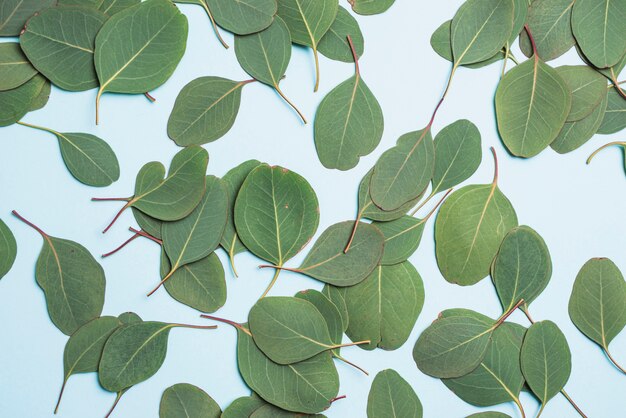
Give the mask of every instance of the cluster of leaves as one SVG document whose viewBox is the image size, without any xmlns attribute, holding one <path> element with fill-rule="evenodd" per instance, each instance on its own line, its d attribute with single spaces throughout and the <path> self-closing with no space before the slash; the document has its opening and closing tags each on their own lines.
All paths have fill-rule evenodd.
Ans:
<svg viewBox="0 0 626 418">
<path fill-rule="evenodd" d="M 561 154 L 571 152 L 584 144 L 596 134 L 612 134 L 626 128 L 626 95 L 620 86 L 619 75 L 626 64 L 626 41 L 623 35 L 626 31 L 625 1 L 597 0 L 570 1 L 566 0 L 506 0 L 499 3 L 492 16 L 493 27 L 485 26 L 481 36 L 495 40 L 495 25 L 504 26 L 504 22 L 512 22 L 512 29 L 502 49 L 482 60 L 462 63 L 465 67 L 478 68 L 503 60 L 512 60 L 516 66 L 502 75 L 495 96 L 495 107 L 499 133 L 505 145 L 513 155 L 526 158 L 533 157 L 548 147 Z M 483 1 L 468 1 L 460 8 L 452 22 L 445 22 L 432 34 L 431 45 L 440 56 L 457 63 L 459 49 L 454 45 L 467 35 L 454 24 L 462 19 L 479 21 L 482 14 L 490 12 L 495 2 Z M 574 46 L 581 59 L 581 65 L 552 67 L 547 62 L 555 59 L 569 51 Z M 508 49 L 518 38 L 521 51 L 530 59 L 519 64 Z M 483 7 L 471 7 L 481 3 Z M 610 145 L 625 145 L 621 142 Z"/>
</svg>

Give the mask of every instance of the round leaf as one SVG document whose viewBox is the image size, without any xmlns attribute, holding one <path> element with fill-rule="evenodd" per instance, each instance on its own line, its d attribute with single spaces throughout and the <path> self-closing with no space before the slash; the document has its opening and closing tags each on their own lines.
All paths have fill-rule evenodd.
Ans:
<svg viewBox="0 0 626 418">
<path fill-rule="evenodd" d="M 578 121 L 566 122 L 558 136 L 550 145 L 552 149 L 561 154 L 573 151 L 584 144 L 596 134 L 604 118 L 608 102 L 608 96 L 605 96 L 604 100 L 593 110 L 591 114 Z"/>
<path fill-rule="evenodd" d="M 0 219 L 0 279 L 6 275 L 10 270 L 15 260 L 17 253 L 17 246 L 14 235 L 5 223 Z"/>
<path fill-rule="evenodd" d="M 34 101 L 38 99 L 46 82 L 45 78 L 39 74 L 37 74 L 27 82 L 16 88 L 4 91 L 0 91 L 0 127 L 8 126 L 17 122 L 30 111 Z"/>
<path fill-rule="evenodd" d="M 423 409 L 420 401 L 410 384 L 403 379 L 397 372 L 391 369 L 381 371 L 377 374 L 373 382 L 368 396 L 367 411 L 368 418 L 390 417 L 417 418 L 423 418 Z"/>
<path fill-rule="evenodd" d="M 10 42 L 0 43 L 0 91 L 10 90 L 19 87 L 31 79 L 37 74 L 37 70 L 30 63 L 22 51 L 18 43 Z"/>
<path fill-rule="evenodd" d="M 181 417 L 192 418 L 220 418 L 221 414 L 221 410 L 218 404 L 207 394 L 202 390 L 194 385 L 183 383 L 179 383 L 168 388 L 164 391 L 160 402 L 159 411 L 159 418 L 177 418 Z"/>
<path fill-rule="evenodd" d="M 375 222 L 373 223 L 382 233 L 385 238 L 383 256 L 380 262 L 383 265 L 394 265 L 406 261 L 410 256 L 414 254 L 420 244 L 425 225 L 425 220 L 406 215 L 396 220 L 388 222 Z"/>
<path fill-rule="evenodd" d="M 277 11 L 277 5 L 276 0 L 240 0 L 236 1 L 228 0 L 200 0 L 206 2 L 217 23 L 222 27 L 229 31 L 238 35 L 244 35 L 258 32 L 263 30 L 271 25 Z"/>
</svg>

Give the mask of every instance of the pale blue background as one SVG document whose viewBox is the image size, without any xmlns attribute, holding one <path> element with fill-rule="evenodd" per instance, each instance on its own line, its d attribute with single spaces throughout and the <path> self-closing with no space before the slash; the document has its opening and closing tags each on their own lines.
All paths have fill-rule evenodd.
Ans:
<svg viewBox="0 0 626 418">
<path fill-rule="evenodd" d="M 142 96 L 103 95 L 100 127 L 93 125 L 95 91 L 72 95 L 55 88 L 45 109 L 29 115 L 24 120 L 62 131 L 92 132 L 107 140 L 119 156 L 122 173 L 119 181 L 107 189 L 88 188 L 75 181 L 64 168 L 54 137 L 19 126 L 0 129 L 0 215 L 16 234 L 20 252 L 13 269 L 0 283 L 0 416 L 10 418 L 51 417 L 62 379 L 62 353 L 67 338 L 54 327 L 48 318 L 43 294 L 34 281 L 34 264 L 42 243 L 39 235 L 9 215 L 16 208 L 51 234 L 78 241 L 97 255 L 112 249 L 128 237 L 127 227 L 134 224 L 129 210 L 105 237 L 100 232 L 120 206 L 114 203 L 90 203 L 91 196 L 126 196 L 132 193 L 135 175 L 142 165 L 155 159 L 168 164 L 178 149 L 166 134 L 166 123 L 177 94 L 184 85 L 199 76 L 217 75 L 235 79 L 248 78 L 236 61 L 233 49 L 225 50 L 219 45 L 200 6 L 184 5 L 180 7 L 190 20 L 188 51 L 173 77 L 153 94 L 159 101 L 152 105 Z M 626 408 L 626 379 L 609 364 L 598 347 L 576 330 L 567 315 L 567 305 L 574 277 L 584 262 L 595 256 L 608 256 L 626 270 L 625 177 L 619 150 L 605 151 L 590 167 L 583 164 L 590 151 L 610 140 L 624 139 L 623 135 L 598 136 L 577 151 L 561 157 L 549 149 L 529 161 L 508 157 L 497 135 L 492 103 L 501 68 L 500 62 L 478 71 L 461 69 L 434 126 L 435 132 L 459 118 L 471 119 L 482 132 L 484 161 L 471 183 L 490 183 L 494 166 L 487 148 L 494 145 L 501 159 L 500 186 L 516 208 L 521 223 L 530 225 L 542 234 L 551 250 L 555 270 L 549 287 L 531 307 L 534 318 L 555 320 L 566 334 L 572 350 L 574 367 L 567 389 L 591 418 L 622 417 Z M 317 192 L 321 205 L 321 223 L 318 234 L 331 224 L 355 217 L 357 184 L 382 152 L 392 146 L 401 134 L 424 127 L 442 90 L 451 65 L 432 52 L 428 39 L 439 24 L 451 17 L 462 1 L 426 2 L 399 0 L 385 15 L 358 18 L 367 41 L 361 65 L 363 76 L 379 100 L 385 113 L 385 135 L 379 148 L 348 173 L 325 170 L 316 158 L 311 124 L 305 127 L 270 88 L 256 83 L 245 87 L 240 114 L 233 129 L 221 140 L 205 146 L 210 155 L 209 173 L 220 176 L 236 164 L 251 158 L 285 166 L 305 176 Z M 327 417 L 364 417 L 367 395 L 373 377 L 381 369 L 394 368 L 411 383 L 423 403 L 426 417 L 459 418 L 478 411 L 452 394 L 440 382 L 418 372 L 410 354 L 417 336 L 444 308 L 465 307 L 496 317 L 502 312 L 489 279 L 467 289 L 445 283 L 436 267 L 430 222 L 418 252 L 411 260 L 425 279 L 426 303 L 408 343 L 395 352 L 368 352 L 352 347 L 343 354 L 371 372 L 370 378 L 339 362 L 341 393 L 348 396 L 328 410 Z M 173 383 L 188 382 L 202 387 L 224 408 L 234 399 L 249 393 L 236 370 L 234 331 L 225 325 L 214 331 L 179 329 L 171 333 L 167 359 L 157 375 L 126 393 L 114 417 L 156 417 L 162 391 Z M 172 300 L 163 289 L 148 300 L 145 295 L 157 282 L 159 250 L 152 242 L 138 240 L 117 256 L 101 261 L 108 277 L 104 314 L 115 315 L 131 309 L 148 320 L 205 324 L 195 311 Z M 296 47 L 282 88 L 312 121 L 318 102 L 337 84 L 353 74 L 353 66 L 321 58 L 321 89 L 313 95 L 313 59 L 309 50 Z M 242 321 L 271 278 L 272 271 L 257 271 L 259 260 L 246 254 L 238 258 L 240 279 L 227 274 L 229 301 L 217 315 Z M 59 414 L 63 418 L 102 417 L 115 397 L 99 388 L 95 374 L 71 376 Z M 296 274 L 284 273 L 271 294 L 290 295 L 301 289 L 322 287 L 320 283 Z M 545 410 L 545 418 L 577 417 L 560 395 Z M 626 331 L 611 344 L 616 357 L 626 364 Z M 537 404 L 527 395 L 522 396 L 529 417 L 536 414 Z M 519 417 L 512 404 L 491 408 Z M 553 64 L 579 62 L 573 51 Z M 288 264 L 297 266 L 303 254 Z M 527 324 L 518 313 L 512 319 Z"/>
</svg>

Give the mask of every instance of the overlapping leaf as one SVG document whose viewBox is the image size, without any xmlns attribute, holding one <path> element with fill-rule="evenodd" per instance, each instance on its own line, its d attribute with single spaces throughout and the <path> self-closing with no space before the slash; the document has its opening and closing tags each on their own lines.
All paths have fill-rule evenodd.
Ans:
<svg viewBox="0 0 626 418">
<path fill-rule="evenodd" d="M 222 412 L 218 404 L 205 392 L 192 384 L 180 383 L 169 387 L 163 392 L 160 403 L 159 410 L 159 418 L 177 418 L 181 417 L 194 418 L 220 418 Z"/>
</svg>

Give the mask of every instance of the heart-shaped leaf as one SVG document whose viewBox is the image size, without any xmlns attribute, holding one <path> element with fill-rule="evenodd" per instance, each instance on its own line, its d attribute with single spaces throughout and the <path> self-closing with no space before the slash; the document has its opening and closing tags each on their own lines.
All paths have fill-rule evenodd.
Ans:
<svg viewBox="0 0 626 418">
<path fill-rule="evenodd" d="M 159 407 L 159 418 L 177 418 L 181 417 L 194 418 L 220 418 L 222 412 L 218 404 L 205 392 L 192 384 L 180 383 L 169 387 L 163 392 Z"/>
<path fill-rule="evenodd" d="M 421 277 L 412 264 L 407 261 L 397 265 L 377 267 L 369 277 L 357 285 L 346 288 L 344 295 L 350 321 L 346 333 L 352 341 L 370 340 L 369 344 L 359 346 L 367 350 L 378 348 L 386 350 L 394 350 L 400 348 L 407 340 L 423 307 L 424 299 L 424 287 Z"/>
<path fill-rule="evenodd" d="M 38 72 L 31 64 L 20 48 L 20 44 L 13 42 L 0 43 L 0 91 L 10 90 L 19 87 L 34 77 Z"/>
<path fill-rule="evenodd" d="M 24 52 L 35 68 L 54 84 L 63 89 L 71 91 L 82 91 L 94 88 L 99 85 L 94 63 L 94 53 L 96 36 L 108 18 L 106 14 L 93 8 L 76 6 L 47 8 L 29 20 L 24 32 L 20 35 L 20 44 Z M 71 65 L 59 65 L 64 62 L 71 62 Z"/>
<path fill-rule="evenodd" d="M 368 418 L 392 417 L 415 418 L 423 418 L 423 412 L 422 404 L 409 383 L 405 380 L 395 371 L 391 369 L 387 369 L 378 373 L 372 383 L 368 397 L 367 410 L 367 414 Z"/>
<path fill-rule="evenodd" d="M 36 13 L 42 10 L 55 5 L 57 0 L 4 0 L 0 5 L 0 36 L 18 36 L 26 24 L 27 20 Z"/>
<path fill-rule="evenodd" d="M 0 279 L 6 275 L 10 270 L 15 260 L 17 253 L 17 246 L 14 235 L 5 223 L 0 218 Z"/>
</svg>

